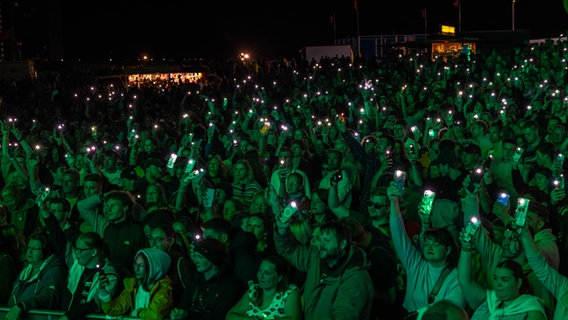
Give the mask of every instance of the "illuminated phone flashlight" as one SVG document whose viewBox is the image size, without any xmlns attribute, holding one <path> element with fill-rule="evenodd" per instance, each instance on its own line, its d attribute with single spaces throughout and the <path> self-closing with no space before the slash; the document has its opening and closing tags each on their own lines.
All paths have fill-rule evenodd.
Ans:
<svg viewBox="0 0 568 320">
<path fill-rule="evenodd" d="M 38 150 L 41 148 L 40 145 L 35 145 L 35 149 Z"/>
</svg>

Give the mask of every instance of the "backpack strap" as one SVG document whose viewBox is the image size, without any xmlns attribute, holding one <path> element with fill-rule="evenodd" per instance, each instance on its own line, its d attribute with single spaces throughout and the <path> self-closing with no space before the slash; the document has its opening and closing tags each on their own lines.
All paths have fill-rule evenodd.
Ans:
<svg viewBox="0 0 568 320">
<path fill-rule="evenodd" d="M 444 281 L 451 271 L 450 268 L 446 267 L 442 272 L 438 279 L 437 280 L 428 297 L 428 302 L 429 304 L 433 303 Z"/>
</svg>

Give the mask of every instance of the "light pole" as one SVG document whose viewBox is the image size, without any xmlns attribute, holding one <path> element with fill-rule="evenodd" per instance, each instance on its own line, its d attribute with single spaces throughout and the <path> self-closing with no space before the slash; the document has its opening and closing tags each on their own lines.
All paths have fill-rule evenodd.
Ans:
<svg viewBox="0 0 568 320">
<path fill-rule="evenodd" d="M 515 6 L 516 0 L 512 0 L 512 29 L 514 32 L 515 28 Z"/>
<path fill-rule="evenodd" d="M 358 0 L 354 0 L 354 5 L 356 16 L 356 24 L 357 42 L 357 53 L 358 59 L 360 56 L 360 52 L 361 54 L 360 47 L 360 28 L 359 13 Z"/>
</svg>

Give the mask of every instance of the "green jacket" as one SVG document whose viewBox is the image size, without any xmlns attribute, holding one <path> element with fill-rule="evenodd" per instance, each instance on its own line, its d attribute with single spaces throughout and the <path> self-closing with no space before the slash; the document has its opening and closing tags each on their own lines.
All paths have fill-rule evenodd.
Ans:
<svg viewBox="0 0 568 320">
<path fill-rule="evenodd" d="M 173 308 L 172 286 L 172 282 L 170 278 L 166 276 L 155 283 L 151 290 L 149 304 L 147 308 L 139 309 L 136 316 L 141 319 L 148 320 L 163 319 L 167 317 Z M 135 301 L 138 289 L 136 286 L 136 278 L 128 278 L 124 280 L 124 289 L 119 296 L 109 302 L 102 302 L 102 308 L 105 314 L 112 316 L 129 315 L 133 312 L 135 305 Z"/>
</svg>

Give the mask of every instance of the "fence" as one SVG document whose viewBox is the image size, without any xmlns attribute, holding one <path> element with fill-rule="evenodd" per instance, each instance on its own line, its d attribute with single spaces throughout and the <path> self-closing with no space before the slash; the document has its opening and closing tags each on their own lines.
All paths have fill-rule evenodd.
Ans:
<svg viewBox="0 0 568 320">
<path fill-rule="evenodd" d="M 23 320 L 56 320 L 60 318 L 64 314 L 62 311 L 46 310 L 31 310 L 26 312 L 22 319 Z M 118 319 L 126 320 L 130 320 L 139 319 L 139 318 L 127 316 L 110 316 L 103 314 L 91 314 L 83 319 L 92 320 L 100 319 L 113 320 L 120 320 Z M 5 319 L 7 314 L 10 309 L 6 308 L 0 307 L 0 319 Z"/>
</svg>

